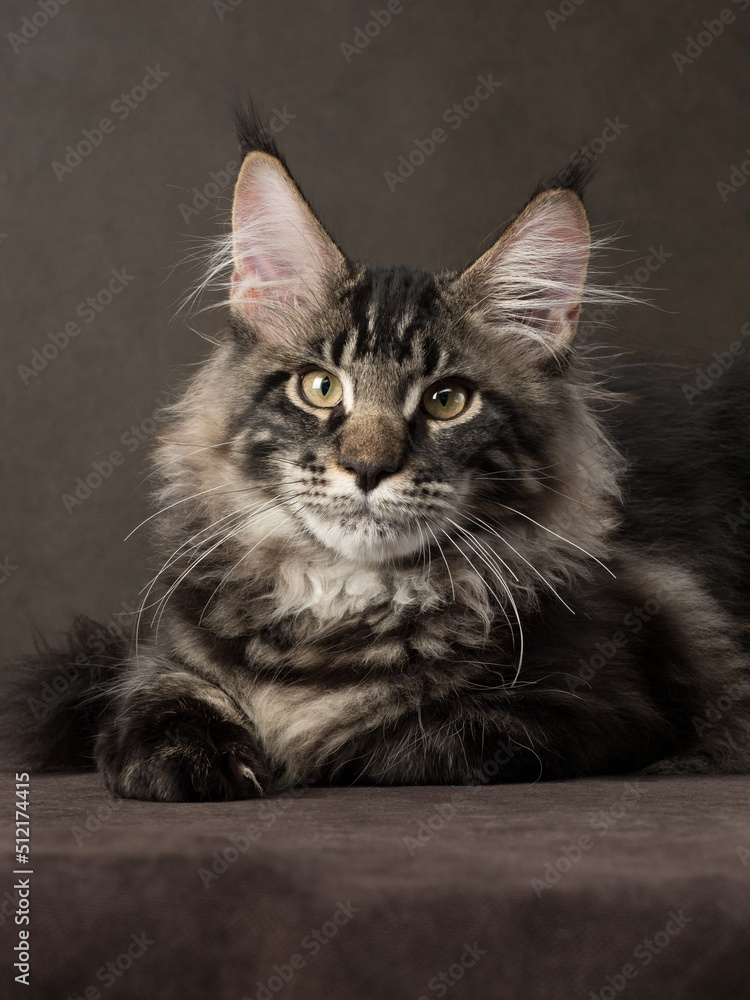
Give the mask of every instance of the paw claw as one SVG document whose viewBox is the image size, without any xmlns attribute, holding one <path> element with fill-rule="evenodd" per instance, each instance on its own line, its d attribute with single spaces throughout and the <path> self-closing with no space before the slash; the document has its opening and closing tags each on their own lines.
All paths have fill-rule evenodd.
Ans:
<svg viewBox="0 0 750 1000">
<path fill-rule="evenodd" d="M 240 779 L 244 778 L 248 779 L 252 782 L 260 796 L 264 794 L 263 788 L 257 779 L 254 773 L 250 767 L 235 756 L 230 759 L 230 768 L 235 777 Z"/>
</svg>

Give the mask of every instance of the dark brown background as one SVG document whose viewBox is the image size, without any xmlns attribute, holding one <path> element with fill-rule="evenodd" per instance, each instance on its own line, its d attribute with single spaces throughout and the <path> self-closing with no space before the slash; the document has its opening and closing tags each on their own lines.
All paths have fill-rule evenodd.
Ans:
<svg viewBox="0 0 750 1000">
<path fill-rule="evenodd" d="M 11 574 L 0 586 L 6 653 L 27 649 L 30 618 L 48 632 L 62 627 L 73 609 L 106 616 L 133 598 L 146 578 L 147 552 L 142 539 L 121 540 L 146 515 L 145 444 L 129 454 L 120 437 L 147 419 L 176 370 L 203 357 L 207 345 L 172 317 L 175 303 L 191 282 L 191 269 L 175 266 L 218 230 L 226 195 L 186 223 L 179 211 L 235 154 L 226 106 L 234 91 L 251 88 L 266 110 L 285 109 L 294 116 L 280 137 L 294 170 L 342 245 L 352 255 L 438 267 L 459 266 L 516 210 L 540 177 L 602 131 L 608 117 L 628 125 L 600 156 L 590 203 L 594 223 L 618 223 L 626 251 L 617 258 L 618 273 L 629 274 L 654 246 L 673 254 L 646 285 L 661 309 L 623 310 L 616 320 L 615 343 L 699 360 L 727 347 L 750 316 L 747 293 L 750 183 L 722 201 L 716 185 L 750 154 L 750 123 L 747 109 L 750 12 L 727 0 L 737 19 L 680 74 L 672 56 L 722 10 L 722 2 L 688 0 L 584 2 L 553 30 L 545 14 L 559 6 L 542 2 L 487 3 L 413 0 L 349 63 L 340 49 L 384 2 L 259 3 L 245 0 L 221 18 L 210 2 L 70 1 L 15 54 L 7 36 L 40 8 L 30 0 L 4 0 L 2 38 L 2 214 L 0 218 L 3 297 L 4 511 L 0 552 Z M 407 181 L 391 193 L 383 174 L 442 122 L 442 112 L 474 91 L 477 76 L 491 74 L 502 85 Z M 75 315 L 77 304 L 106 285 L 111 268 L 126 269 L 135 280 L 26 386 L 17 370 Z M 115 121 L 115 130 L 60 183 L 50 165 L 105 116 Z M 115 448 L 126 461 L 71 515 L 60 498 Z M 157 64 L 170 75 L 122 122 L 109 106 Z"/>
</svg>

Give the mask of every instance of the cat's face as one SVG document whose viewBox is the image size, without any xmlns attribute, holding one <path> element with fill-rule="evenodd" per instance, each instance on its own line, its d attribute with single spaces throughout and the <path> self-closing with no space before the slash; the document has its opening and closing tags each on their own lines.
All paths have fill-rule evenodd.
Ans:
<svg viewBox="0 0 750 1000">
<path fill-rule="evenodd" d="M 236 367 L 248 404 L 238 420 L 245 422 L 236 439 L 243 475 L 282 496 L 299 523 L 330 549 L 347 558 L 368 563 L 407 556 L 444 541 L 444 532 L 472 513 L 479 515 L 490 492 L 512 506 L 527 504 L 544 491 L 539 481 L 550 478 L 550 444 L 555 435 L 554 420 L 562 420 L 568 402 L 558 366 L 522 363 L 516 352 L 488 342 L 466 315 L 466 299 L 454 280 L 402 268 L 360 271 L 338 288 L 335 298 L 319 315 L 310 315 L 307 333 L 287 343 L 256 344 L 238 352 Z"/>
<path fill-rule="evenodd" d="M 481 524 L 493 531 L 492 519 L 529 515 L 561 488 L 579 442 L 574 431 L 577 396 L 566 376 L 566 353 L 575 328 L 588 258 L 588 225 L 580 202 L 571 191 L 551 191 L 537 197 L 486 254 L 462 273 L 434 275 L 412 268 L 369 269 L 351 265 L 329 238 L 278 161 L 262 152 L 247 156 L 235 192 L 232 251 L 234 264 L 231 301 L 236 339 L 224 366 L 233 477 L 257 488 L 284 508 L 287 537 L 299 529 L 337 555 L 366 565 L 411 556 Z"/>
</svg>

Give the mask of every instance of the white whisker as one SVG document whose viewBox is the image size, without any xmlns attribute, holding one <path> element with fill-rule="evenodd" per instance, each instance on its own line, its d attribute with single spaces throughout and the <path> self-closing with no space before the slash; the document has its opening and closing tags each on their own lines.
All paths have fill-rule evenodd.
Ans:
<svg viewBox="0 0 750 1000">
<path fill-rule="evenodd" d="M 599 565 L 614 578 L 617 576 L 598 558 L 576 543 L 568 539 L 525 514 L 505 504 L 496 501 L 499 505 L 536 525 L 562 541 L 577 549 L 590 558 Z"/>
</svg>

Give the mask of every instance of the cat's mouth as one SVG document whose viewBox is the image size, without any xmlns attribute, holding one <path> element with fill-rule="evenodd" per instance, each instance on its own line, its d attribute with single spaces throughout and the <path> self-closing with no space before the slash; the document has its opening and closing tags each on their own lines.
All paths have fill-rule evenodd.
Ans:
<svg viewBox="0 0 750 1000">
<path fill-rule="evenodd" d="M 350 535 L 360 536 L 364 539 L 374 537 L 392 538 L 398 535 L 410 535 L 410 525 L 405 519 L 384 515 L 371 509 L 364 508 L 359 510 L 340 514 L 322 520 L 332 528 Z"/>
<path fill-rule="evenodd" d="M 333 519 L 344 529 L 355 530 L 364 526 L 381 527 L 396 530 L 404 527 L 404 519 L 387 516 L 371 507 L 366 502 L 361 508 L 341 514 Z"/>
<path fill-rule="evenodd" d="M 400 517 L 397 511 L 384 512 L 373 507 L 366 499 L 355 507 L 348 503 L 346 509 L 323 511 L 302 510 L 302 516 L 308 530 L 328 548 L 347 558 L 370 563 L 412 554 L 420 548 L 419 534 L 412 515 L 408 517 L 403 512 Z"/>
</svg>

